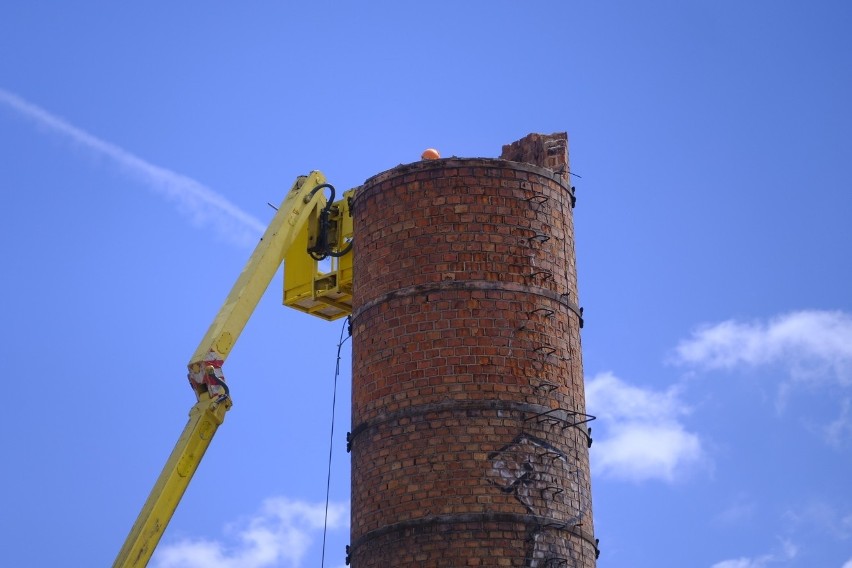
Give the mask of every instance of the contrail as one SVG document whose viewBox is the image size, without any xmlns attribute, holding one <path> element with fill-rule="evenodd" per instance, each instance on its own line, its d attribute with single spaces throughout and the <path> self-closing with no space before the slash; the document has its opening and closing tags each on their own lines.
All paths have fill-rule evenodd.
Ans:
<svg viewBox="0 0 852 568">
<path fill-rule="evenodd" d="M 60 134 L 99 155 L 109 158 L 131 176 L 175 204 L 182 213 L 190 217 L 194 225 L 201 227 L 211 227 L 223 238 L 239 245 L 253 244 L 265 230 L 264 224 L 229 201 L 225 197 L 193 179 L 168 169 L 150 163 L 116 145 L 100 139 L 14 94 L 0 87 L 0 101 L 40 125 Z"/>
</svg>

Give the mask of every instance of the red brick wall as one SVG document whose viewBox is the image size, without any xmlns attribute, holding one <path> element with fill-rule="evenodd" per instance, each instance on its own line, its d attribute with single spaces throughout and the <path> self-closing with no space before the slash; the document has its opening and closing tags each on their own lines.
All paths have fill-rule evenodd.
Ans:
<svg viewBox="0 0 852 568">
<path fill-rule="evenodd" d="M 564 180 L 568 180 L 568 162 L 567 133 L 563 132 L 550 135 L 545 135 L 534 133 L 527 136 L 520 140 L 502 147 L 501 159 L 538 165 L 552 170 L 563 175 Z"/>
<path fill-rule="evenodd" d="M 549 168 L 507 160 L 454 159 L 418 162 L 382 173 L 366 181 L 354 200 L 355 272 L 353 307 L 353 394 L 351 559 L 354 567 L 423 566 L 595 566 L 580 340 L 581 311 L 578 307 L 572 219 L 572 195 L 567 181 L 567 139 L 559 134 L 548 137 L 534 135 L 504 148 L 504 156 L 546 164 Z"/>
</svg>

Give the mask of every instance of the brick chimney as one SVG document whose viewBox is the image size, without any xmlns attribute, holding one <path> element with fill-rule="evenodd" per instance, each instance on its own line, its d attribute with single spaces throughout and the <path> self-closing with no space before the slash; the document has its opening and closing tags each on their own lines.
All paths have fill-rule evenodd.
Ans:
<svg viewBox="0 0 852 568">
<path fill-rule="evenodd" d="M 402 165 L 368 179 L 354 198 L 355 256 L 353 309 L 352 501 L 350 560 L 355 568 L 499 566 L 595 568 L 597 548 L 592 521 L 588 451 L 590 440 L 584 396 L 580 333 L 583 322 L 578 300 L 573 228 L 574 193 L 569 182 L 567 135 L 531 135 L 504 147 L 500 159 L 447 158 Z"/>
</svg>

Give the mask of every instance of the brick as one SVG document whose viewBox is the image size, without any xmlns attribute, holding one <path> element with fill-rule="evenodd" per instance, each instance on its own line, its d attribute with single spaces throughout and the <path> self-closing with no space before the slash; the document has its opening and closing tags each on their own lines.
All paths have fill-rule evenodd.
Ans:
<svg viewBox="0 0 852 568">
<path fill-rule="evenodd" d="M 353 409 L 351 538 L 353 566 L 543 566 L 558 556 L 570 559 L 577 568 L 595 567 L 587 442 L 582 429 L 564 426 L 571 413 L 584 413 L 572 211 L 569 194 L 567 137 L 563 134 L 532 135 L 504 147 L 501 159 L 447 159 L 403 165 L 368 179 L 355 197 L 355 278 L 353 294 Z M 560 421 L 537 414 L 553 411 Z M 552 521 L 542 529 L 540 517 Z"/>
</svg>

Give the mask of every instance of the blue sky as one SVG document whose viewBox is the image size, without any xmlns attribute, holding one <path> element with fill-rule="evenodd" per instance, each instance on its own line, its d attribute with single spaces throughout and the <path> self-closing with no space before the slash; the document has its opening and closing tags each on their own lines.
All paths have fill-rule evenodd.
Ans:
<svg viewBox="0 0 852 568">
<path fill-rule="evenodd" d="M 575 217 L 589 411 L 596 415 L 592 453 L 594 508 L 601 568 L 852 568 L 852 177 L 848 171 L 852 150 L 852 5 L 846 2 L 755 1 L 330 3 L 73 3 L 6 2 L 0 8 L 0 222 L 3 311 L 0 341 L 5 406 L 0 416 L 0 537 L 6 566 L 102 566 L 111 563 L 181 429 L 194 397 L 185 380 L 185 365 L 247 259 L 253 242 L 296 176 L 318 168 L 341 190 L 436 146 L 444 155 L 497 157 L 501 146 L 532 132 L 568 131 L 578 201 Z M 151 563 L 157 568 L 319 566 L 335 358 L 340 327 L 280 307 L 280 278 L 273 283 L 225 367 L 235 403 Z M 349 344 L 345 344 L 339 385 L 326 566 L 342 567 L 348 515 Z"/>
</svg>

